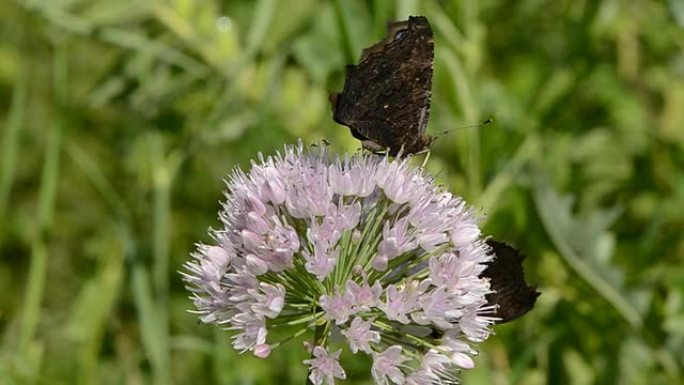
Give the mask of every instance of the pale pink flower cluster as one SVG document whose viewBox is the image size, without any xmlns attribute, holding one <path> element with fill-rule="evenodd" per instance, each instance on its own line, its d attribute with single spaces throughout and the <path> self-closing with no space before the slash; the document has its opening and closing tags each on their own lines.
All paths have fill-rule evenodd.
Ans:
<svg viewBox="0 0 684 385">
<path fill-rule="evenodd" d="M 293 335 L 325 330 L 326 337 L 312 341 L 312 359 L 306 360 L 312 384 L 331 384 L 347 376 L 339 362 L 340 349 L 331 354 L 334 338 L 328 338 L 336 329 L 352 354 L 365 353 L 374 359 L 371 373 L 377 384 L 413 384 L 418 385 L 451 383 L 460 369 L 472 368 L 475 351 L 470 345 L 487 339 L 493 319 L 485 297 L 490 292 L 488 280 L 479 277 L 492 257 L 483 240 L 474 215 L 463 200 L 439 188 L 422 169 L 411 166 L 408 160 L 360 154 L 343 158 L 329 156 L 325 148 L 310 151 L 300 145 L 286 147 L 283 153 L 254 162 L 247 173 L 236 169 L 230 177 L 220 213 L 221 228 L 211 231 L 213 246 L 198 245 L 183 273 L 200 319 L 234 331 L 233 347 L 240 352 L 250 351 L 257 357 L 265 358 L 284 341 L 271 341 L 268 334 L 271 327 L 291 328 Z"/>
</svg>

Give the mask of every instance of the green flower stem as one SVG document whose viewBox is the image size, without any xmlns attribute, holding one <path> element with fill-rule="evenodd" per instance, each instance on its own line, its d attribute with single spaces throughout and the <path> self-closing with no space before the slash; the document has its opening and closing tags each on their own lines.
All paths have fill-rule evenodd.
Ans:
<svg viewBox="0 0 684 385">
<path fill-rule="evenodd" d="M 352 258 L 349 252 L 350 246 L 351 245 L 352 231 L 347 229 L 343 234 L 341 239 L 339 243 L 341 245 L 340 250 L 340 257 L 337 265 L 334 271 L 334 279 L 335 285 L 339 287 L 344 285 L 349 267 L 349 262 Z"/>
<path fill-rule="evenodd" d="M 384 272 L 374 272 L 369 275 L 369 280 L 381 280 L 388 284 L 395 283 L 403 279 L 405 274 L 406 273 L 421 263 L 427 261 L 431 257 L 442 253 L 450 247 L 448 246 L 442 246 L 430 252 L 423 254 L 417 257 L 410 253 L 406 253 L 392 260 L 392 264 Z M 424 272 L 418 275 L 414 275 L 412 279 L 423 277 L 428 272 Z M 387 279 L 388 275 L 394 275 L 397 277 L 391 280 Z M 382 273 L 382 276 L 377 277 L 380 273 Z M 400 270 L 395 271 L 396 268 L 400 268 Z"/>
<path fill-rule="evenodd" d="M 350 255 L 352 258 L 350 262 L 350 266 L 353 266 L 357 264 L 363 264 L 364 268 L 364 271 L 367 271 L 370 261 L 363 259 L 368 252 L 368 242 L 366 242 L 369 235 L 377 231 L 377 227 L 381 221 L 377 218 L 383 218 L 389 206 L 382 200 L 380 200 L 369 214 L 367 219 L 359 241 L 354 247 L 354 248 Z M 351 275 L 351 271 L 348 271 L 345 279 Z M 374 225 L 369 226 L 370 222 Z M 380 211 L 379 207 L 383 209 Z"/>
<path fill-rule="evenodd" d="M 273 327 L 290 326 L 298 325 L 304 323 L 308 323 L 314 321 L 314 322 L 319 320 L 324 314 L 324 312 L 320 311 L 305 317 L 299 318 L 295 320 L 281 323 L 275 323 L 272 325 Z"/>
<path fill-rule="evenodd" d="M 437 349 L 438 347 L 430 343 L 425 339 L 417 337 L 409 333 L 402 333 L 401 336 L 400 342 L 404 343 L 403 338 L 408 339 L 416 343 L 420 346 Z M 381 321 L 373 320 L 373 325 L 379 328 L 392 333 L 396 333 L 397 329 Z M 383 334 L 383 338 L 387 337 Z"/>
<path fill-rule="evenodd" d="M 361 243 L 363 246 L 357 257 L 358 262 L 363 264 L 363 270 L 368 271 L 372 263 L 373 259 L 371 258 L 373 255 L 372 251 L 377 249 L 379 243 L 383 236 L 382 231 L 378 231 L 378 228 L 383 221 L 378 219 L 384 218 L 389 206 L 385 205 L 381 213 L 375 218 L 374 217 L 374 222 L 369 232 L 374 237 L 368 242 L 363 242 L 366 240 L 366 236 L 363 237 Z"/>
<path fill-rule="evenodd" d="M 302 328 L 296 332 L 292 335 L 272 345 L 271 346 L 272 350 L 290 341 L 291 340 L 296 338 L 300 336 L 310 329 L 308 325 L 306 327 Z"/>
</svg>

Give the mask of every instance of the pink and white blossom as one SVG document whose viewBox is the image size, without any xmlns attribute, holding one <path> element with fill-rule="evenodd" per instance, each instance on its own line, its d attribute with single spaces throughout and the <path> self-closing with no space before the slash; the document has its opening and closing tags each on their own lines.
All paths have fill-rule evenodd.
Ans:
<svg viewBox="0 0 684 385">
<path fill-rule="evenodd" d="M 268 333 L 274 328 L 308 336 L 306 345 L 312 347 L 312 357 L 304 362 L 309 368 L 309 378 L 314 385 L 331 384 L 347 376 L 339 362 L 341 351 L 329 352 L 330 342 L 341 336 L 352 354 L 369 354 L 374 359 L 371 372 L 376 384 L 436 385 L 456 382 L 455 372 L 474 367 L 472 344 L 484 341 L 491 333 L 493 307 L 485 298 L 490 292 L 489 280 L 480 277 L 492 257 L 478 226 L 478 217 L 462 199 L 437 186 L 431 176 L 405 158 L 393 159 L 364 153 L 342 157 L 329 156 L 327 148 L 307 149 L 300 143 L 272 156 L 259 155 L 248 171 L 236 170 L 230 174 L 219 213 L 220 227 L 209 232 L 213 242 L 197 245 L 182 273 L 199 319 L 231 331 L 233 348 L 241 353 L 248 351 L 260 359 L 273 355 L 284 341 Z"/>
<path fill-rule="evenodd" d="M 322 295 L 320 298 L 320 307 L 324 310 L 326 319 L 333 321 L 338 325 L 344 324 L 354 312 L 352 308 L 352 303 L 349 293 L 342 294 L 339 291 L 332 295 Z"/>
<path fill-rule="evenodd" d="M 416 281 L 414 280 L 398 286 L 393 284 L 388 286 L 386 292 L 386 298 L 385 302 L 380 304 L 380 308 L 386 315 L 389 320 L 396 321 L 406 324 L 410 324 L 409 314 L 414 311 L 420 309 L 419 300 L 427 288 L 430 282 L 424 281 Z"/>
<path fill-rule="evenodd" d="M 324 384 L 329 385 L 334 385 L 336 378 L 343 380 L 346 379 L 346 374 L 338 361 L 342 350 L 339 350 L 333 353 L 328 353 L 325 347 L 319 346 L 315 346 L 313 350 L 313 358 L 311 359 L 304 360 L 305 364 L 309 365 L 310 371 L 309 378 L 314 385 L 320 385 Z"/>
<path fill-rule="evenodd" d="M 305 267 L 308 272 L 316 276 L 318 280 L 322 281 L 332 272 L 336 265 L 339 253 L 339 248 L 337 247 L 332 250 L 327 250 L 322 244 L 314 244 L 314 249 L 313 253 L 303 249 L 302 254 L 303 258 L 306 262 Z"/>
<path fill-rule="evenodd" d="M 361 285 L 358 284 L 352 280 L 348 280 L 346 284 L 346 289 L 353 307 L 358 310 L 368 311 L 377 306 L 383 289 L 379 281 L 376 281 L 371 287 L 365 279 Z"/>
<path fill-rule="evenodd" d="M 260 284 L 259 291 L 255 291 L 252 295 L 256 301 L 252 310 L 257 317 L 276 318 L 279 314 L 284 306 L 285 290 L 282 284 L 278 284 L 274 285 L 262 282 Z"/>
<path fill-rule="evenodd" d="M 373 354 L 373 363 L 371 372 L 377 385 L 388 385 L 388 380 L 397 385 L 404 384 L 405 376 L 400 368 L 401 364 L 410 359 L 402 355 L 402 347 L 399 345 L 393 345 L 382 352 Z"/>
<path fill-rule="evenodd" d="M 380 333 L 377 331 L 371 330 L 372 320 L 366 321 L 359 317 L 355 317 L 348 329 L 342 331 L 342 334 L 347 338 L 351 352 L 355 354 L 359 351 L 362 351 L 368 354 L 372 353 L 372 348 L 370 347 L 370 343 L 380 343 Z"/>
<path fill-rule="evenodd" d="M 415 249 L 419 245 L 414 235 L 409 230 L 409 220 L 405 217 L 390 225 L 390 221 L 384 222 L 383 233 L 383 238 L 378 247 L 378 254 L 373 266 L 376 270 L 384 271 L 387 267 L 388 262 L 398 256 L 408 251 Z"/>
</svg>

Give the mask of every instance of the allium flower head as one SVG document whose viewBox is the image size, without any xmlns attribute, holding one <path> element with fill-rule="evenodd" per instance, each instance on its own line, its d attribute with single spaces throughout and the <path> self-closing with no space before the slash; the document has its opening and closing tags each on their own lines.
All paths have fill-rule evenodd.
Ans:
<svg viewBox="0 0 684 385">
<path fill-rule="evenodd" d="M 271 340 L 270 329 L 291 330 L 293 337 L 309 338 L 313 356 L 304 362 L 309 368 L 309 379 L 315 384 L 334 384 L 335 378 L 344 379 L 346 374 L 339 362 L 340 348 L 355 354 L 368 354 L 373 360 L 372 375 L 377 384 L 433 384 L 452 383 L 459 370 L 473 367 L 474 344 L 488 338 L 493 319 L 485 297 L 490 291 L 488 279 L 479 277 L 492 257 L 481 235 L 473 212 L 463 200 L 439 188 L 422 169 L 411 166 L 408 160 L 359 154 L 342 158 L 330 156 L 325 148 L 309 151 L 300 143 L 275 156 L 258 159 L 247 173 L 236 169 L 230 177 L 219 217 L 223 226 L 211 231 L 214 245 L 199 245 L 185 266 L 184 278 L 201 321 L 216 324 L 233 331 L 233 347 L 240 352 L 250 351 L 257 357 L 264 358 L 285 341 Z"/>
</svg>

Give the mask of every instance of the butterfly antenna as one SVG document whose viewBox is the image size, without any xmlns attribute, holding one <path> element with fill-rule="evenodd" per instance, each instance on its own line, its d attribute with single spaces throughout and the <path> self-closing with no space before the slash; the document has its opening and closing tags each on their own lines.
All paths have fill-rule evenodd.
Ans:
<svg viewBox="0 0 684 385">
<path fill-rule="evenodd" d="M 447 134 L 456 130 L 468 128 L 484 126 L 493 122 L 493 118 L 489 118 L 479 123 L 463 126 L 458 127 L 443 131 L 434 136 L 437 138 Z"/>
</svg>

